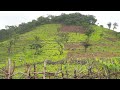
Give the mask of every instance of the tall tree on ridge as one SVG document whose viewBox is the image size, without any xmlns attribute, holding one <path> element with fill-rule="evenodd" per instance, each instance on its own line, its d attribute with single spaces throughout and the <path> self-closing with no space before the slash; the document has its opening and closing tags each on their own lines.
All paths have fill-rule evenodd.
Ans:
<svg viewBox="0 0 120 90">
<path fill-rule="evenodd" d="M 108 25 L 109 31 L 111 27 L 111 22 L 110 22 L 106 25 Z"/>
<path fill-rule="evenodd" d="M 117 29 L 118 23 L 115 22 L 113 25 L 113 30 L 116 29 Z"/>
</svg>

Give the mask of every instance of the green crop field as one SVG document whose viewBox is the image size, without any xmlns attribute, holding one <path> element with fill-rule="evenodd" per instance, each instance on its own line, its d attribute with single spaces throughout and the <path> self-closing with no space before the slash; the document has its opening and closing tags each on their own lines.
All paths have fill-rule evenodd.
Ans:
<svg viewBox="0 0 120 90">
<path fill-rule="evenodd" d="M 31 22 L 26 23 L 22 23 L 18 26 L 9 26 L 5 29 L 0 30 L 0 78 L 3 79 L 75 79 L 73 78 L 82 79 L 120 79 L 120 33 L 113 30 L 111 30 L 110 26 L 109 28 L 110 22 L 107 29 L 101 26 L 99 26 L 95 24 L 97 20 L 94 16 L 90 15 L 83 15 L 79 13 L 75 13 L 73 14 L 61 14 L 60 16 L 56 16 L 40 17 L 36 20 L 32 20 Z M 116 27 L 114 27 L 114 29 L 118 26 L 115 22 Z"/>
<path fill-rule="evenodd" d="M 9 57 L 8 55 L 7 46 L 9 44 L 9 40 L 4 41 L 0 43 L 0 68 L 2 68 L 7 65 L 8 59 L 10 56 L 11 61 L 14 62 L 15 62 L 16 67 L 20 67 L 18 68 L 16 68 L 15 71 L 16 73 L 20 71 L 23 72 L 24 72 L 24 67 L 22 67 L 26 64 L 31 64 L 37 63 L 44 62 L 44 60 L 49 60 L 53 62 L 61 61 L 62 60 L 67 62 L 67 63 L 62 65 L 63 73 L 66 73 L 66 69 L 68 74 L 69 73 L 71 74 L 65 77 L 73 78 L 72 77 L 74 74 L 74 70 L 80 71 L 78 72 L 80 73 L 84 73 L 84 74 L 88 72 L 88 69 L 89 63 L 93 62 L 97 62 L 97 67 L 95 64 L 92 71 L 97 72 L 100 70 L 102 71 L 102 65 L 109 66 L 107 67 L 114 71 L 116 70 L 119 71 L 120 67 L 119 63 L 120 59 L 120 49 L 119 44 L 120 46 L 120 41 L 115 37 L 114 32 L 104 28 L 97 26 L 93 26 L 91 27 L 95 30 L 92 34 L 90 38 L 90 44 L 92 44 L 92 46 L 88 47 L 87 52 L 84 52 L 84 48 L 81 44 L 80 46 L 80 42 L 84 42 L 86 40 L 87 36 L 84 34 L 72 32 L 68 32 L 69 40 L 68 38 L 68 42 L 64 45 L 63 55 L 62 53 L 61 56 L 59 50 L 58 52 L 59 46 L 54 39 L 58 37 L 57 34 L 58 33 L 57 30 L 62 26 L 59 24 L 44 24 L 46 25 L 39 26 L 35 28 L 31 31 L 24 34 L 19 35 L 19 37 L 15 44 L 12 48 L 12 51 Z M 41 47 L 42 52 L 38 55 L 35 55 L 35 49 L 30 49 L 30 45 L 32 45 L 35 41 L 34 37 L 36 36 L 40 38 L 40 40 L 38 43 L 43 45 L 42 49 Z M 57 64 L 53 65 L 47 65 L 46 67 L 48 72 L 54 72 L 58 71 L 61 67 L 61 64 Z M 71 63 L 72 61 L 76 61 L 74 60 L 82 61 L 86 61 L 86 63 L 84 65 L 76 63 Z M 37 70 L 43 70 L 43 63 L 37 65 Z M 17 76 L 17 74 L 12 78 L 20 78 L 21 75 L 19 73 Z M 115 41 L 112 41 L 113 37 Z M 43 75 L 39 75 L 40 78 Z M 33 65 L 31 70 L 32 72 L 33 67 Z M 101 36 L 99 35 L 103 34 L 103 36 Z M 61 75 L 58 75 L 58 79 L 59 77 Z M 109 38 L 110 36 L 110 39 L 106 39 Z M 61 32 L 60 30 L 59 34 Z M 102 60 L 100 59 L 103 58 Z"/>
</svg>

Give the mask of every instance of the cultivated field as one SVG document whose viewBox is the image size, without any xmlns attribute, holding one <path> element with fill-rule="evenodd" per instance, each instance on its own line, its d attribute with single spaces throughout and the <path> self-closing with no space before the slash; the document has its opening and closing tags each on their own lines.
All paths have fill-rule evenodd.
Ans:
<svg viewBox="0 0 120 90">
<path fill-rule="evenodd" d="M 16 43 L 9 48 L 10 40 L 0 42 L 0 67 L 1 72 L 0 77 L 2 78 L 6 78 L 10 79 L 11 78 L 15 79 L 19 78 L 24 79 L 24 78 L 31 79 L 33 78 L 38 79 L 44 79 L 48 78 L 57 79 L 74 79 L 72 78 L 81 79 L 101 79 L 99 78 L 108 79 L 113 78 L 117 79 L 120 78 L 120 46 L 120 40 L 115 36 L 114 31 L 110 30 L 97 26 L 93 25 L 92 27 L 95 31 L 92 34 L 89 41 L 90 45 L 85 52 L 85 48 L 83 44 L 85 41 L 87 37 L 85 34 L 85 30 L 80 26 L 69 26 L 57 24 L 46 24 L 35 28 L 31 31 L 21 35 L 19 37 L 16 41 Z M 63 37 L 59 37 L 60 32 L 61 33 L 67 33 L 68 37 L 68 41 L 61 44 L 59 44 L 56 40 Z M 39 40 L 36 40 L 38 36 Z M 38 49 L 36 46 L 34 45 L 38 45 Z M 36 47 L 31 47 L 34 46 Z"/>
</svg>

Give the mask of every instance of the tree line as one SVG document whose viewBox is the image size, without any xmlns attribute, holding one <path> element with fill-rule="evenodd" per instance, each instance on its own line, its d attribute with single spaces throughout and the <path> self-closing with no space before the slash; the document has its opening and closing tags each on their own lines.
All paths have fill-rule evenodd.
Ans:
<svg viewBox="0 0 120 90">
<path fill-rule="evenodd" d="M 15 36 L 16 35 L 24 34 L 25 33 L 31 31 L 36 27 L 41 25 L 54 23 L 58 24 L 71 25 L 77 25 L 84 26 L 91 25 L 95 25 L 95 24 L 97 20 L 95 17 L 96 16 L 90 15 L 83 15 L 79 13 L 75 13 L 69 14 L 62 13 L 62 14 L 58 16 L 50 15 L 46 17 L 41 16 L 38 18 L 36 19 L 38 20 L 32 20 L 31 22 L 23 23 L 22 23 L 17 26 L 8 26 L 8 25 L 4 28 L 6 29 L 1 29 L 0 32 L 0 41 L 8 40 L 9 39 Z"/>
</svg>

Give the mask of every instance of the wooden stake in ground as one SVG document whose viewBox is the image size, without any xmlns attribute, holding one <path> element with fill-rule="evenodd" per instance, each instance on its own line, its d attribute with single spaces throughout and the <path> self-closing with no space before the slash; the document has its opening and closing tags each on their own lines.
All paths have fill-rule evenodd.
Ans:
<svg viewBox="0 0 120 90">
<path fill-rule="evenodd" d="M 61 70 L 62 78 L 63 80 L 64 78 L 64 74 Z"/>
<path fill-rule="evenodd" d="M 9 57 L 8 62 L 8 79 L 10 79 L 11 75 L 11 61 Z"/>
<path fill-rule="evenodd" d="M 30 71 L 31 67 L 29 64 L 26 64 L 27 67 L 25 72 L 26 74 L 26 79 L 30 79 L 31 77 Z"/>
<path fill-rule="evenodd" d="M 46 65 L 47 61 L 45 59 L 44 63 L 44 67 L 43 74 L 43 79 L 46 79 Z"/>
<path fill-rule="evenodd" d="M 74 72 L 74 79 L 78 78 L 77 77 L 76 73 L 77 73 L 75 69 Z"/>
<path fill-rule="evenodd" d="M 38 78 L 37 77 L 36 72 L 36 64 L 34 64 L 34 79 Z"/>
<path fill-rule="evenodd" d="M 66 72 L 67 77 L 66 77 L 68 80 L 68 74 L 69 76 L 67 69 Z"/>
</svg>

